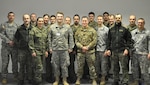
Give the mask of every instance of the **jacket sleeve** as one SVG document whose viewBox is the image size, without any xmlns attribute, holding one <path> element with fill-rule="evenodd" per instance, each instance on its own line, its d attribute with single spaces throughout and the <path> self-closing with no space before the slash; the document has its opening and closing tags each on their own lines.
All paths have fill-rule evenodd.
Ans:
<svg viewBox="0 0 150 85">
<path fill-rule="evenodd" d="M 29 47 L 31 51 L 32 54 L 33 52 L 34 54 L 35 50 L 34 37 L 35 34 L 33 29 L 31 29 L 31 31 L 29 33 Z"/>
<path fill-rule="evenodd" d="M 126 29 L 126 43 L 127 41 L 125 49 L 129 49 L 128 50 L 132 48 L 133 42 L 131 33 Z"/>
<path fill-rule="evenodd" d="M 69 28 L 68 33 L 69 41 L 68 39 L 69 43 L 69 49 L 73 49 L 74 45 L 74 41 L 72 28 Z"/>
<path fill-rule="evenodd" d="M 111 35 L 110 28 L 108 32 L 108 37 L 106 43 L 106 50 L 111 50 Z"/>
<path fill-rule="evenodd" d="M 50 30 L 48 34 L 48 38 L 49 50 L 52 49 L 52 30 Z"/>
<path fill-rule="evenodd" d="M 4 42 L 9 43 L 10 39 L 7 37 L 6 32 L 6 28 L 4 24 L 1 24 L 0 29 L 0 36 Z"/>
</svg>

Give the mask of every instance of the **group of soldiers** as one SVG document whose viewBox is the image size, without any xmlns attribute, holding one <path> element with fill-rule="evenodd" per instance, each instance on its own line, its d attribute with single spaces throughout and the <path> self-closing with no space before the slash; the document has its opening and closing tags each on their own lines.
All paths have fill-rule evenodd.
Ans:
<svg viewBox="0 0 150 85">
<path fill-rule="evenodd" d="M 100 85 L 106 85 L 107 78 L 109 78 L 109 74 L 113 74 L 113 81 L 112 85 L 129 85 L 129 60 L 131 60 L 133 79 L 134 79 L 131 85 L 138 85 L 142 84 L 146 85 L 150 85 L 149 79 L 149 75 L 148 70 L 150 62 L 150 32 L 144 27 L 145 23 L 144 18 L 138 18 L 136 26 L 136 15 L 129 15 L 129 25 L 125 26 L 122 22 L 122 15 L 118 13 L 116 15 L 105 12 L 101 15 L 98 15 L 95 20 L 95 12 L 89 12 L 88 16 L 84 16 L 80 17 L 77 13 L 73 17 L 73 23 L 71 26 L 71 17 L 68 16 L 64 18 L 63 12 L 58 12 L 54 15 L 49 16 L 48 14 L 44 14 L 43 17 L 37 17 L 36 13 L 28 14 L 24 14 L 22 18 L 23 18 L 23 24 L 19 25 L 14 21 L 15 17 L 15 12 L 9 12 L 7 16 L 9 20 L 1 24 L 0 31 L 0 36 L 2 40 L 1 57 L 2 55 L 2 70 L 1 74 L 2 76 L 2 84 L 6 84 L 7 82 L 8 67 L 10 56 L 12 61 L 12 70 L 14 75 L 14 79 L 17 81 L 18 85 L 24 85 L 24 81 L 27 80 L 33 85 L 42 85 L 42 79 L 51 80 L 56 79 L 53 81 L 53 85 L 59 85 L 61 78 L 63 85 L 69 85 L 68 81 L 75 83 L 77 85 L 81 85 L 81 79 L 86 75 L 87 70 L 92 81 L 92 85 L 97 85 L 98 79 L 100 79 Z M 122 74 L 121 79 L 119 75 L 120 69 L 122 67 Z M 76 60 L 76 66 L 74 64 Z M 20 67 L 18 69 L 18 63 Z M 79 23 L 81 19 L 81 24 Z"/>
</svg>

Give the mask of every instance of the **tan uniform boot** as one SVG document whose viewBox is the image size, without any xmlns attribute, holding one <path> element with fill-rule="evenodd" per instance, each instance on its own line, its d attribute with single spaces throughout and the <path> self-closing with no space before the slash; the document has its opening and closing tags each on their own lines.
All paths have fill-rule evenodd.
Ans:
<svg viewBox="0 0 150 85">
<path fill-rule="evenodd" d="M 92 84 L 93 85 L 97 85 L 97 83 L 95 79 L 93 79 Z"/>
<path fill-rule="evenodd" d="M 5 78 L 2 79 L 2 84 L 7 84 L 7 79 Z"/>
<path fill-rule="evenodd" d="M 80 78 L 77 78 L 76 83 L 75 81 L 75 85 L 80 85 Z"/>
<path fill-rule="evenodd" d="M 100 85 L 105 85 L 106 84 L 105 77 L 106 76 L 102 76 L 101 80 Z"/>
<path fill-rule="evenodd" d="M 139 85 L 139 83 L 136 79 L 133 83 L 129 84 L 130 85 Z"/>
<path fill-rule="evenodd" d="M 69 85 L 68 81 L 67 83 L 67 78 L 63 78 L 63 85 Z"/>
<path fill-rule="evenodd" d="M 56 79 L 54 83 L 52 84 L 55 85 L 59 85 L 59 77 L 56 77 Z"/>
</svg>

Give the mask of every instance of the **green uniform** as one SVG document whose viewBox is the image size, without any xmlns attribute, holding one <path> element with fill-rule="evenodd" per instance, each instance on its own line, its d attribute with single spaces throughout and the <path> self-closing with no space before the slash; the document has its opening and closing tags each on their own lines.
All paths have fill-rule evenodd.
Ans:
<svg viewBox="0 0 150 85">
<path fill-rule="evenodd" d="M 96 21 L 92 21 L 91 23 L 90 21 L 88 25 L 91 27 L 95 28 L 97 26 L 97 22 Z"/>
<path fill-rule="evenodd" d="M 44 28 L 44 27 L 40 29 L 41 28 L 36 27 L 32 29 L 29 34 L 29 47 L 31 51 L 31 53 L 35 53 L 34 52 L 36 53 L 36 57 L 33 57 L 33 65 L 34 79 L 33 78 L 34 82 L 38 83 L 42 82 L 42 76 L 43 66 L 43 62 L 41 61 L 45 60 L 45 52 L 48 51 L 48 33 L 47 29 Z"/>
<path fill-rule="evenodd" d="M 83 70 L 85 62 L 86 61 L 88 65 L 89 69 L 89 72 L 91 79 L 95 79 L 97 76 L 96 77 L 95 65 L 94 67 L 95 63 L 95 48 L 97 41 L 97 34 L 95 30 L 91 27 L 88 26 L 87 28 L 82 28 L 84 27 L 79 28 L 75 34 L 75 42 L 78 50 L 77 51 L 77 62 L 78 66 L 77 75 L 78 78 L 81 78 L 83 74 Z M 82 52 L 82 48 L 83 46 L 87 46 L 89 50 L 88 51 L 84 53 Z"/>
<path fill-rule="evenodd" d="M 2 55 L 2 71 L 1 75 L 2 73 L 2 78 L 6 78 L 7 76 L 8 70 L 8 66 L 10 57 L 11 57 L 12 63 L 12 70 L 15 77 L 17 78 L 18 72 L 18 65 L 17 50 L 15 43 L 14 46 L 10 46 L 9 43 L 10 41 L 14 41 L 14 36 L 18 27 L 18 26 L 15 22 L 11 23 L 8 22 L 8 21 L 6 22 L 2 24 L 1 23 L 0 30 L 0 36 L 2 40 L 1 57 Z M 10 55 L 12 56 L 9 56 Z"/>
<path fill-rule="evenodd" d="M 51 25 L 51 29 L 49 35 L 49 49 L 52 49 L 53 50 L 52 55 L 52 60 L 51 60 L 53 67 L 54 71 L 54 75 L 55 77 L 59 77 L 60 75 L 61 74 L 63 78 L 66 77 L 68 77 L 68 66 L 70 65 L 69 56 L 68 49 L 72 49 L 74 46 L 73 34 L 72 30 L 68 24 L 58 25 L 58 23 L 54 23 L 56 24 Z M 60 70 L 61 68 L 61 72 Z"/>
<path fill-rule="evenodd" d="M 131 32 L 133 30 L 137 28 L 137 25 L 132 25 L 134 26 L 128 25 L 126 28 Z"/>
</svg>

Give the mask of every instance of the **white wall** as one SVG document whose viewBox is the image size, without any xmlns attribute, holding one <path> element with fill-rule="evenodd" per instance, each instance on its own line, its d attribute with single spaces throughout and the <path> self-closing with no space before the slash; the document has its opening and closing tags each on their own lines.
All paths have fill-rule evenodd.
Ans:
<svg viewBox="0 0 150 85">
<path fill-rule="evenodd" d="M 123 16 L 123 22 L 126 26 L 128 23 L 128 19 L 129 15 L 133 14 L 137 16 L 137 18 L 142 17 L 145 19 L 146 23 L 146 28 L 150 29 L 150 21 L 149 17 L 150 13 L 149 8 L 150 10 L 150 0 L 1 0 L 0 3 L 0 23 L 5 22 L 7 19 L 7 13 L 11 11 L 15 12 L 16 16 L 16 22 L 20 24 L 22 24 L 22 15 L 25 13 L 30 13 L 28 14 L 35 13 L 39 16 L 43 16 L 43 14 L 47 13 L 51 15 L 54 14 L 56 14 L 57 11 L 61 11 L 64 12 L 65 16 L 72 16 L 77 13 L 78 14 L 82 16 L 84 15 L 88 15 L 89 12 L 92 11 L 96 13 L 96 16 L 106 11 L 112 14 L 121 13 Z M 1 56 L 0 58 L 0 73 L 1 71 Z M 11 65 L 10 63 L 9 72 L 11 72 Z"/>
</svg>

